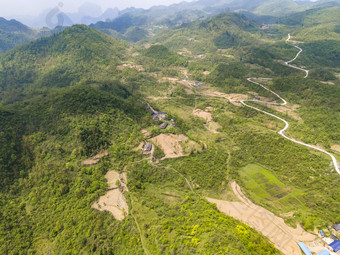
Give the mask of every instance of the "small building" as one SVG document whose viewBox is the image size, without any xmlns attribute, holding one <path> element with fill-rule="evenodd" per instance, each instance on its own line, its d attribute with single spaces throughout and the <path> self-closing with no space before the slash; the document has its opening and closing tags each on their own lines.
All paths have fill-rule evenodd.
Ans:
<svg viewBox="0 0 340 255">
<path fill-rule="evenodd" d="M 338 252 L 340 249 L 340 241 L 338 240 L 335 241 L 330 244 L 329 245 L 334 252 Z"/>
<path fill-rule="evenodd" d="M 171 122 L 170 126 L 175 127 L 176 125 L 175 126 L 175 121 L 176 120 L 172 119 L 169 121 Z"/>
<path fill-rule="evenodd" d="M 335 241 L 335 240 L 339 240 L 335 235 L 331 234 L 330 237 L 331 239 Z"/>
<path fill-rule="evenodd" d="M 340 231 L 340 225 L 336 224 L 331 227 L 336 231 Z"/>
<path fill-rule="evenodd" d="M 197 82 L 196 81 L 195 86 L 201 86 L 203 84 L 201 82 Z"/>
<path fill-rule="evenodd" d="M 186 78 L 184 78 L 183 81 L 188 82 L 188 79 Z"/>
<path fill-rule="evenodd" d="M 303 252 L 304 252 L 304 254 L 308 255 L 312 255 L 312 254 L 305 244 L 303 242 L 299 242 L 298 244 Z"/>
<path fill-rule="evenodd" d="M 143 147 L 142 150 L 145 151 L 151 151 L 153 147 L 152 143 L 151 142 L 147 142 Z"/>
<path fill-rule="evenodd" d="M 325 250 L 321 252 L 315 255 L 330 255 L 330 252 L 327 250 Z"/>
<path fill-rule="evenodd" d="M 163 130 L 167 128 L 168 124 L 169 123 L 163 123 L 159 125 L 159 128 Z"/>
</svg>

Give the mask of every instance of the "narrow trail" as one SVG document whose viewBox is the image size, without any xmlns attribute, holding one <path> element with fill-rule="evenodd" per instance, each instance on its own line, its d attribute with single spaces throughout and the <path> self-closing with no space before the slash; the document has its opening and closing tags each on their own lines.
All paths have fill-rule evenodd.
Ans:
<svg viewBox="0 0 340 255">
<path fill-rule="evenodd" d="M 273 114 L 252 106 L 249 105 L 245 102 L 261 102 L 263 103 L 277 105 L 282 106 L 287 104 L 287 101 L 278 94 L 275 92 L 269 89 L 263 85 L 258 82 L 251 80 L 255 78 L 248 78 L 247 80 L 252 83 L 257 85 L 272 93 L 282 101 L 282 103 L 270 103 L 254 99 L 252 100 L 243 100 L 239 101 L 243 105 L 247 107 L 263 113 L 273 117 L 285 123 L 285 127 L 281 130 L 278 133 L 285 138 L 293 142 L 304 146 L 321 152 L 331 157 L 333 164 L 334 167 L 338 174 L 340 175 L 339 163 L 337 161 L 334 155 L 322 149 L 296 140 L 289 137 L 285 134 L 285 132 L 289 127 L 289 123 L 284 119 L 280 117 Z M 292 46 L 300 50 L 295 57 L 291 60 L 284 63 L 288 66 L 306 72 L 306 76 L 303 78 L 307 78 L 309 74 L 308 70 L 291 65 L 290 63 L 297 59 L 303 50 L 300 47 L 293 45 Z M 288 38 L 285 43 L 288 43 L 291 37 L 288 33 Z"/>
</svg>

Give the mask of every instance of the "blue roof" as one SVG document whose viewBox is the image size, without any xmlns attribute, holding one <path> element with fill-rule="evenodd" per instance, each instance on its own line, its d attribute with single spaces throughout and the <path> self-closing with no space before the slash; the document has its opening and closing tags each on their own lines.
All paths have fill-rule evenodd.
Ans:
<svg viewBox="0 0 340 255">
<path fill-rule="evenodd" d="M 312 255 L 312 254 L 303 242 L 299 242 L 298 244 L 302 250 L 306 255 Z"/>
<path fill-rule="evenodd" d="M 316 255 L 330 255 L 330 252 L 327 250 L 325 250 L 321 252 Z"/>
<path fill-rule="evenodd" d="M 333 252 L 338 252 L 340 249 L 340 241 L 337 240 L 333 242 L 328 246 L 333 247 L 331 248 L 335 251 Z"/>
<path fill-rule="evenodd" d="M 320 232 L 322 236 L 326 236 L 325 235 L 323 231 L 322 229 Z"/>
</svg>

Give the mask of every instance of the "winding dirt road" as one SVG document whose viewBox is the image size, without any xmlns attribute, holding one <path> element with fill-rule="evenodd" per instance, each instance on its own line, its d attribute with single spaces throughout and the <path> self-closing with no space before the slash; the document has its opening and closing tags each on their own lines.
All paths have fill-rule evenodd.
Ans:
<svg viewBox="0 0 340 255">
<path fill-rule="evenodd" d="M 293 228 L 287 225 L 282 218 L 275 215 L 271 212 L 262 207 L 255 204 L 248 199 L 243 193 L 240 187 L 236 182 L 232 182 L 231 186 L 234 193 L 241 202 L 231 202 L 209 198 L 205 198 L 210 202 L 215 204 L 220 211 L 245 223 L 260 232 L 270 240 L 275 246 L 278 249 L 285 254 L 289 255 L 296 254 L 301 254 L 300 247 L 296 244 L 301 241 L 312 241 L 317 237 L 307 232 L 298 225 L 297 228 Z"/>
<path fill-rule="evenodd" d="M 260 102 L 268 104 L 269 103 L 268 102 L 259 101 L 259 100 L 254 99 L 252 100 L 242 100 L 240 101 L 243 105 L 247 107 L 263 113 L 273 117 L 285 123 L 285 127 L 281 130 L 278 133 L 285 138 L 293 142 L 324 153 L 331 157 L 333 164 L 334 168 L 340 176 L 340 173 L 339 164 L 337 161 L 334 155 L 322 149 L 296 140 L 291 138 L 286 135 L 285 136 L 285 132 L 289 127 L 289 123 L 284 119 L 275 115 L 255 107 L 251 106 L 244 102 L 250 101 L 255 102 Z M 253 78 L 248 78 L 247 80 L 252 83 L 260 86 L 273 94 L 281 100 L 282 100 L 282 103 L 270 103 L 269 104 L 279 105 L 282 106 L 287 104 L 287 101 L 283 98 L 280 95 L 261 84 L 252 80 Z M 299 46 L 292 45 L 300 50 L 295 57 L 291 60 L 285 63 L 287 66 L 304 71 L 305 73 L 306 71 L 306 75 L 304 78 L 308 78 L 309 71 L 305 69 L 294 66 L 290 64 L 292 62 L 297 59 L 297 57 L 301 54 L 302 50 Z M 288 43 L 291 37 L 288 33 L 288 38 L 285 43 Z"/>
</svg>

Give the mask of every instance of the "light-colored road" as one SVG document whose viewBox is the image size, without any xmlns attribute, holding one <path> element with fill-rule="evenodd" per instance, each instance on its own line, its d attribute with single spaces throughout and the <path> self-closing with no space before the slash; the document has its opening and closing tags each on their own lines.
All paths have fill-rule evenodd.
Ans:
<svg viewBox="0 0 340 255">
<path fill-rule="evenodd" d="M 296 60 L 303 51 L 301 48 L 295 45 L 293 45 L 289 44 L 290 45 L 298 49 L 300 51 L 297 54 L 292 60 L 285 62 L 286 65 L 292 68 L 299 70 L 304 71 L 306 74 L 304 78 L 307 78 L 309 75 L 309 70 L 304 69 L 290 64 L 291 63 Z M 291 38 L 291 36 L 292 35 L 288 34 L 288 39 L 287 37 L 286 43 L 288 44 L 289 42 Z"/>
<path fill-rule="evenodd" d="M 293 142 L 324 153 L 331 157 L 333 163 L 334 169 L 338 172 L 336 173 L 340 174 L 339 164 L 336 159 L 334 155 L 322 149 L 296 140 L 291 138 L 286 135 L 285 136 L 285 132 L 289 127 L 289 123 L 284 119 L 273 114 L 252 106 L 249 105 L 245 102 L 249 101 L 258 102 L 262 102 L 264 101 L 254 100 L 256 99 L 252 100 L 242 100 L 240 101 L 243 105 L 247 107 L 263 113 L 273 117 L 285 123 L 285 127 L 281 130 L 278 133 L 285 138 Z M 269 104 L 282 105 L 286 105 L 287 101 L 280 96 L 280 95 L 261 84 L 252 80 L 252 78 L 247 78 L 248 81 L 260 86 L 266 90 L 270 92 L 279 98 L 282 102 L 281 104 L 277 103 L 271 103 Z M 306 72 L 306 74 L 305 78 L 309 77 L 308 76 L 308 70 L 298 68 L 289 64 L 289 63 L 293 61 L 301 54 L 302 50 L 302 49 L 296 46 L 293 46 L 299 48 L 301 51 L 297 54 L 295 58 L 290 61 L 285 63 L 287 65 L 293 68 L 294 68 L 302 70 Z M 287 41 L 288 43 L 291 37 L 289 33 Z M 268 104 L 268 102 L 264 102 L 264 103 Z"/>
<path fill-rule="evenodd" d="M 305 78 L 307 78 L 309 74 L 309 70 L 301 68 L 301 67 L 294 66 L 289 63 L 291 63 L 295 61 L 300 55 L 303 51 L 299 46 L 288 44 L 298 49 L 299 51 L 293 59 L 286 62 L 285 63 L 286 65 L 290 67 L 298 70 L 303 71 L 306 73 Z M 289 33 L 288 36 L 288 37 L 286 41 L 287 45 L 289 42 L 291 37 Z"/>
</svg>

